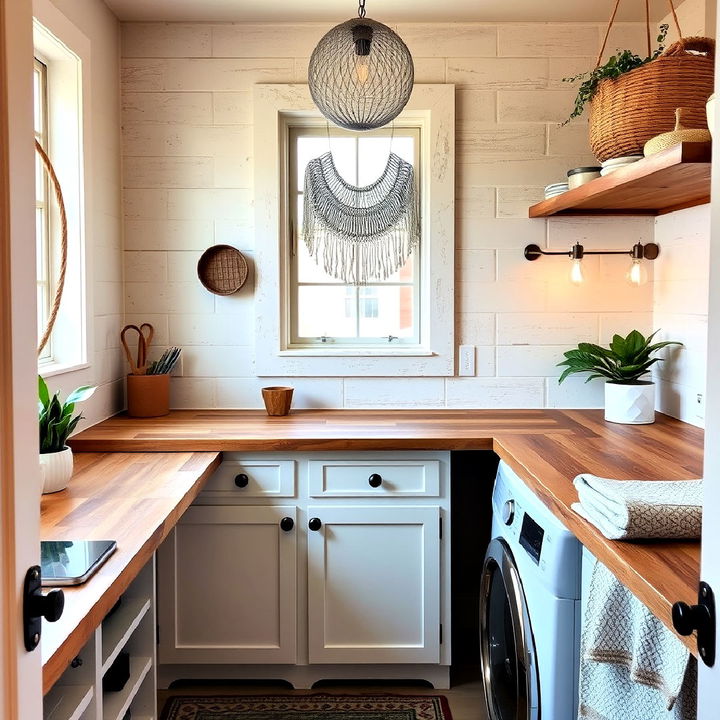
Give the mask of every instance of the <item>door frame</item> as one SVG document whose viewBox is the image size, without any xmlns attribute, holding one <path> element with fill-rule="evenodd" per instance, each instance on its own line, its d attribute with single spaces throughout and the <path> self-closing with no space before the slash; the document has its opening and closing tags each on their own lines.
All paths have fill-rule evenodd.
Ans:
<svg viewBox="0 0 720 720">
<path fill-rule="evenodd" d="M 23 580 L 27 568 L 39 563 L 40 481 L 39 476 L 36 396 L 37 390 L 34 206 L 35 178 L 32 126 L 33 99 L 32 92 L 32 8 L 30 3 L 13 0 L 0 0 L 0 347 L 0 575 L 2 579 L 0 614 L 2 677 L 0 681 L 0 706 L 3 718 L 12 719 L 42 717 L 42 665 L 40 648 L 30 653 L 25 650 L 22 632 L 22 604 Z"/>
</svg>

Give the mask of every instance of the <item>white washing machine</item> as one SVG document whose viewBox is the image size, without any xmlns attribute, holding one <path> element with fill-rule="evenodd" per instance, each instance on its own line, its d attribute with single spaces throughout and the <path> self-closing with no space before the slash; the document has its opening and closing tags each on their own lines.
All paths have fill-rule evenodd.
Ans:
<svg viewBox="0 0 720 720">
<path fill-rule="evenodd" d="M 575 537 L 566 529 L 505 463 L 500 462 L 493 494 L 492 539 L 485 557 L 480 592 L 481 662 L 489 720 L 573 720 L 577 717 L 582 547 Z"/>
</svg>

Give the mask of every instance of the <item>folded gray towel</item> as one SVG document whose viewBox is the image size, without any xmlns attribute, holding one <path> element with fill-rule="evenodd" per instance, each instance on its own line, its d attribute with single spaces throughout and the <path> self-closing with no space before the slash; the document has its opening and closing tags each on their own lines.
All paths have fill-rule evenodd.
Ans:
<svg viewBox="0 0 720 720">
<path fill-rule="evenodd" d="M 580 502 L 572 505 L 573 510 L 593 524 L 609 539 L 699 539 L 701 534 L 702 508 L 702 480 L 666 481 L 623 481 L 604 478 L 589 474 L 580 474 L 574 480 Z"/>
</svg>

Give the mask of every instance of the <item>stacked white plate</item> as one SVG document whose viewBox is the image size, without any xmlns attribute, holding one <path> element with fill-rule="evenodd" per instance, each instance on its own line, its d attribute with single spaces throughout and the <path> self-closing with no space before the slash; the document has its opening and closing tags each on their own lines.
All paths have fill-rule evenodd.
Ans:
<svg viewBox="0 0 720 720">
<path fill-rule="evenodd" d="M 634 163 L 644 158 L 643 155 L 631 155 L 622 157 L 610 159 L 602 163 L 602 168 L 600 172 L 602 176 L 609 174 L 621 168 Z"/>
<path fill-rule="evenodd" d="M 568 182 L 560 182 L 558 183 L 551 184 L 545 187 L 544 192 L 545 199 L 549 199 L 565 192 L 568 190 Z"/>
</svg>

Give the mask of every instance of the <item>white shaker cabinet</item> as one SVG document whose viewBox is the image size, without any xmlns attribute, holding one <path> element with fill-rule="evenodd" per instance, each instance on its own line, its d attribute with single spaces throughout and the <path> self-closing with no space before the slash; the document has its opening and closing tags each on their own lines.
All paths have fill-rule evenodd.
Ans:
<svg viewBox="0 0 720 720">
<path fill-rule="evenodd" d="M 297 517 L 296 506 L 214 506 L 189 507 L 160 550 L 158 567 L 159 581 L 158 596 L 161 621 L 159 644 L 160 662 L 241 663 L 294 663 L 296 659 L 296 557 Z"/>
<path fill-rule="evenodd" d="M 440 597 L 439 506 L 417 507 L 360 507 L 310 506 L 308 542 L 308 638 L 310 663 L 440 663 Z"/>
<path fill-rule="evenodd" d="M 448 686 L 450 658 L 449 452 L 407 451 L 403 452 L 267 453 L 224 453 L 223 462 L 158 552 L 159 664 L 161 687 L 179 679 L 285 679 L 300 689 L 323 679 L 427 679 L 439 688 Z"/>
</svg>

